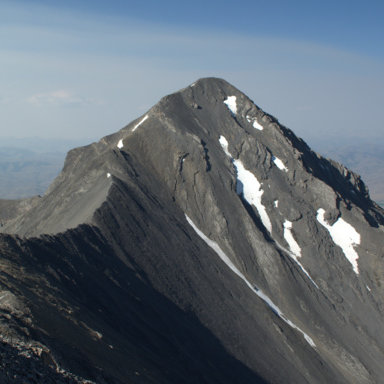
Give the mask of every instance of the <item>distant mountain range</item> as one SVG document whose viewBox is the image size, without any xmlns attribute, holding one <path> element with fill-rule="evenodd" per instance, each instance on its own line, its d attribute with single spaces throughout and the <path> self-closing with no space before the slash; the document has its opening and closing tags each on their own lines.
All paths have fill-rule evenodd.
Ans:
<svg viewBox="0 0 384 384">
<path fill-rule="evenodd" d="M 14 199 L 30 197 L 36 195 L 42 195 L 63 167 L 65 157 L 68 150 L 74 147 L 82 144 L 82 140 L 62 140 L 35 138 L 26 138 L 22 139 L 8 138 L 2 138 L 0 142 L 0 198 L 5 199 Z"/>
<path fill-rule="evenodd" d="M 18 148 L 6 147 L 1 147 L 0 152 L 0 197 L 6 199 L 23 198 L 35 195 L 43 194 L 53 180 L 58 174 L 62 167 L 65 157 L 65 153 L 38 153 L 28 150 Z"/>
</svg>

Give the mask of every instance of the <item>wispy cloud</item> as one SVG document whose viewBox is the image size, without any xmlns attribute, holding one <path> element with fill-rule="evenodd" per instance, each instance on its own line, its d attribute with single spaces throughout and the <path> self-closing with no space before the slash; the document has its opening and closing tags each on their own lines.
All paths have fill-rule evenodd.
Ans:
<svg viewBox="0 0 384 384">
<path fill-rule="evenodd" d="M 66 90 L 55 90 L 55 91 L 43 93 L 36 93 L 26 99 L 28 103 L 38 107 L 45 106 L 79 106 L 87 104 L 91 104 L 93 101 L 77 95 L 73 93 Z"/>
</svg>

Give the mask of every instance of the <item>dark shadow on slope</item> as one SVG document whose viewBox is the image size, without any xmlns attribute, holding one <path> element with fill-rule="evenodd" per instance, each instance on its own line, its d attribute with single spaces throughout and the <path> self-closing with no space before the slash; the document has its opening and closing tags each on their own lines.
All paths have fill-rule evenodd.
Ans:
<svg viewBox="0 0 384 384">
<path fill-rule="evenodd" d="M 26 270 L 13 283 L 16 289 L 22 292 L 28 300 L 38 326 L 46 332 L 36 330 L 34 336 L 55 351 L 59 361 L 75 373 L 102 383 L 145 383 L 190 384 L 217 383 L 230 384 L 267 383 L 262 378 L 227 353 L 217 338 L 199 322 L 194 313 L 185 312 L 163 295 L 156 291 L 141 274 L 130 268 L 119 259 L 98 230 L 85 225 L 54 237 L 47 236 L 22 242 L 23 252 L 10 238 L 7 242 L 12 249 L 11 253 L 2 256 L 16 266 L 23 266 Z M 98 339 L 91 330 L 99 332 L 103 336 Z M 73 314 L 68 313 L 67 308 L 74 310 Z M 39 291 L 34 290 L 34 286 L 39 286 Z"/>
</svg>

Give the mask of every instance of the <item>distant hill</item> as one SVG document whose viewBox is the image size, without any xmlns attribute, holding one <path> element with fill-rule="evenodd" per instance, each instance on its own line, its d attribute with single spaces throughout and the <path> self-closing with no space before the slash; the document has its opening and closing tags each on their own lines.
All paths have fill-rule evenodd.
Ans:
<svg viewBox="0 0 384 384">
<path fill-rule="evenodd" d="M 65 155 L 64 153 L 36 153 L 32 151 L 24 150 L 17 148 L 0 148 L 0 194 L 1 198 L 8 199 L 28 197 L 34 195 L 43 194 L 46 189 L 62 168 Z"/>
<path fill-rule="evenodd" d="M 0 199 L 14 199 L 27 197 L 44 194 L 47 188 L 63 167 L 65 157 L 68 150 L 83 143 L 82 142 L 73 140 L 61 140 L 33 138 L 20 139 L 8 138 L 2 138 L 0 146 Z"/>
</svg>

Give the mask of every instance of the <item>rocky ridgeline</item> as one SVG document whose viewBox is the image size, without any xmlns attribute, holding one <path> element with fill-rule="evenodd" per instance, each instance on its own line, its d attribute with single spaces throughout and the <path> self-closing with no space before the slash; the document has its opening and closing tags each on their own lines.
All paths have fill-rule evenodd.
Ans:
<svg viewBox="0 0 384 384">
<path fill-rule="evenodd" d="M 85 380 L 59 367 L 59 366 L 52 355 L 50 350 L 38 343 L 25 342 L 11 338 L 0 337 L 0 383 L 5 384 L 95 384 L 91 381 Z"/>
</svg>

